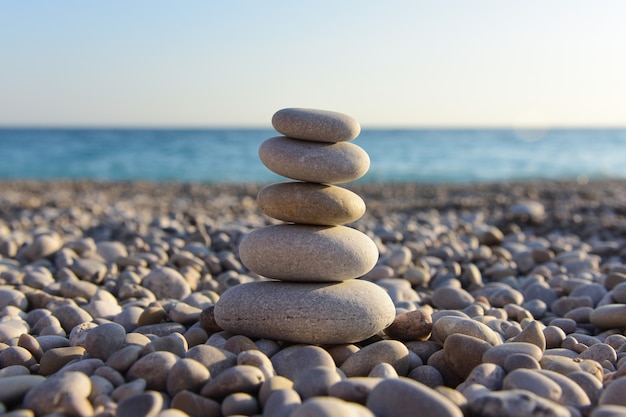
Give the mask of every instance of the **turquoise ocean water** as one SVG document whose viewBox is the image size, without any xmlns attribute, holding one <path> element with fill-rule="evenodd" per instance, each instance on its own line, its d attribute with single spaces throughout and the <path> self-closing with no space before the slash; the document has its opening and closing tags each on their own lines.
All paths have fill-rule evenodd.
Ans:
<svg viewBox="0 0 626 417">
<path fill-rule="evenodd" d="M 260 129 L 153 130 L 147 129 L 0 129 L 0 179 L 45 179 L 148 180 L 157 181 L 263 183 L 284 180 L 263 166 L 257 155 L 257 149 L 263 140 L 276 135 L 275 131 Z M 544 132 L 518 132 L 502 129 L 483 130 L 365 129 L 354 142 L 370 154 L 371 169 L 359 182 L 396 182 L 467 183 L 538 179 L 626 179 L 626 129 L 554 130 Z"/>
</svg>

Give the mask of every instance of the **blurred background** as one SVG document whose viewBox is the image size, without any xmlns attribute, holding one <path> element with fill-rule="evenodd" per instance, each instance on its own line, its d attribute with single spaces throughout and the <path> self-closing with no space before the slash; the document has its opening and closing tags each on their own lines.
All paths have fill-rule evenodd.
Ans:
<svg viewBox="0 0 626 417">
<path fill-rule="evenodd" d="M 626 3 L 612 0 L 596 3 L 580 1 L 518 2 L 444 0 L 436 2 L 402 0 L 386 3 L 370 1 L 238 1 L 234 2 L 190 1 L 179 3 L 141 0 L 130 2 L 14 1 L 0 0 L 0 179 L 61 179 L 138 180 L 212 182 L 266 182 L 278 179 L 257 158 L 258 144 L 276 134 L 269 123 L 274 112 L 285 107 L 308 107 L 344 112 L 360 120 L 364 132 L 354 142 L 369 152 L 373 166 L 361 181 L 478 182 L 536 179 L 567 179 L 582 182 L 600 178 L 626 178 L 626 113 L 624 109 L 626 61 L 626 26 L 622 24 Z"/>
</svg>

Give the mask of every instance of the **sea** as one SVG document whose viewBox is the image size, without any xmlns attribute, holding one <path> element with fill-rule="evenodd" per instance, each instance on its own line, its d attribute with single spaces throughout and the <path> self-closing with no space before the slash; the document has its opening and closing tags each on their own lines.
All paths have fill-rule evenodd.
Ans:
<svg viewBox="0 0 626 417">
<path fill-rule="evenodd" d="M 0 180 L 26 179 L 43 180 L 92 179 L 102 181 L 122 181 L 145 180 L 161 182 L 227 183 L 265 183 L 287 180 L 269 171 L 262 163 L 257 154 L 260 143 L 278 133 L 268 129 L 64 129 L 0 128 Z M 371 162 L 370 171 L 358 182 L 474 183 L 535 180 L 575 180 L 582 183 L 598 179 L 626 179 L 626 129 L 563 129 L 541 130 L 483 129 L 364 129 L 353 143 L 361 147 L 369 154 Z"/>
</svg>

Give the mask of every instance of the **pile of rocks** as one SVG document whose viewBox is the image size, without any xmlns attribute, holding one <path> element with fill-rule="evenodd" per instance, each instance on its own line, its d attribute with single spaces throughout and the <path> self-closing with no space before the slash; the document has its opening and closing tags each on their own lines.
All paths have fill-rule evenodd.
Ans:
<svg viewBox="0 0 626 417">
<path fill-rule="evenodd" d="M 322 344 L 354 343 L 369 338 L 390 325 L 396 315 L 393 302 L 382 288 L 367 281 L 355 279 L 369 272 L 378 261 L 378 249 L 372 239 L 360 231 L 343 225 L 358 220 L 365 212 L 365 204 L 358 195 L 335 184 L 356 180 L 369 170 L 369 157 L 363 149 L 350 142 L 361 132 L 357 120 L 339 113 L 319 110 L 290 108 L 277 112 L 272 119 L 273 127 L 285 136 L 271 138 L 262 143 L 259 152 L 262 162 L 274 172 L 297 181 L 272 184 L 262 189 L 258 196 L 259 207 L 265 214 L 286 223 L 256 229 L 244 237 L 239 246 L 239 255 L 244 265 L 256 274 L 278 281 L 261 281 L 233 287 L 222 296 L 215 307 L 215 320 L 222 329 L 245 335 L 299 343 Z"/>
</svg>

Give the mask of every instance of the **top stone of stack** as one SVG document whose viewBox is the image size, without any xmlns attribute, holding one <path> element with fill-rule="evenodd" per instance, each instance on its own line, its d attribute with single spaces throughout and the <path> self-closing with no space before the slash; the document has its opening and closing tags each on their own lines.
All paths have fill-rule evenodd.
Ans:
<svg viewBox="0 0 626 417">
<path fill-rule="evenodd" d="M 275 113 L 272 118 L 272 125 L 277 131 L 285 136 L 295 139 L 330 143 L 351 141 L 359 135 L 361 130 L 359 122 L 355 119 L 347 115 L 341 113 L 323 110 L 299 108 L 286 108 Z"/>
</svg>

